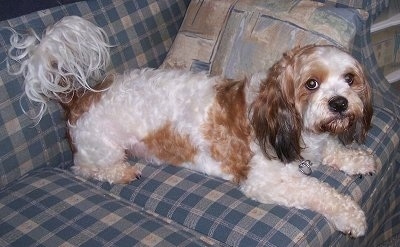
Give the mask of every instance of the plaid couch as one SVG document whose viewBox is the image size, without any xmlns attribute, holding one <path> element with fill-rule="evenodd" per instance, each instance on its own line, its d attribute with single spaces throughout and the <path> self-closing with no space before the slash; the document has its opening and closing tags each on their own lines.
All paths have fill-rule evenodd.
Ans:
<svg viewBox="0 0 400 247">
<path fill-rule="evenodd" d="M 213 74 L 221 73 L 229 77 L 237 76 L 246 71 L 257 70 L 260 63 L 268 67 L 285 49 L 293 45 L 312 42 L 331 43 L 348 48 L 367 68 L 374 91 L 374 111 L 373 124 L 364 146 L 374 153 L 383 169 L 373 177 L 351 177 L 323 166 L 314 167 L 312 175 L 358 200 L 367 215 L 369 228 L 365 237 L 352 239 L 334 230 L 324 217 L 311 211 L 261 204 L 245 197 L 233 183 L 178 167 L 154 165 L 132 160 L 142 170 L 143 178 L 126 185 L 112 185 L 75 176 L 69 169 L 72 165 L 72 154 L 65 137 L 66 128 L 62 110 L 57 104 L 51 104 L 46 114 L 37 125 L 22 112 L 21 105 L 34 112 L 23 95 L 23 78 L 8 74 L 5 60 L 11 32 L 0 28 L 0 246 L 260 246 L 377 246 L 400 233 L 400 155 L 399 151 L 400 133 L 400 98 L 383 78 L 377 67 L 370 45 L 369 28 L 371 20 L 385 5 L 385 1 L 364 0 L 354 1 L 246 1 L 168 0 L 89 0 L 43 10 L 0 22 L 1 27 L 11 27 L 20 32 L 32 29 L 38 33 L 66 15 L 79 15 L 104 28 L 114 46 L 111 50 L 111 70 L 119 72 L 138 67 L 178 67 L 195 70 L 206 70 Z"/>
</svg>

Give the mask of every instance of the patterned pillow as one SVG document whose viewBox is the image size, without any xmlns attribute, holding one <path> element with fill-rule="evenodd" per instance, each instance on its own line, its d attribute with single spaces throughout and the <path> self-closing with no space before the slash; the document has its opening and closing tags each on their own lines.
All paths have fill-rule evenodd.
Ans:
<svg viewBox="0 0 400 247">
<path fill-rule="evenodd" d="M 179 33 L 163 65 L 165 67 L 176 67 L 190 69 L 195 71 L 204 70 L 208 71 L 212 74 L 221 74 L 231 78 L 241 77 L 245 75 L 263 70 L 269 67 L 282 56 L 282 53 L 296 46 L 313 43 L 326 44 L 334 44 L 351 51 L 357 31 L 363 28 L 364 22 L 368 17 L 367 12 L 346 8 L 337 8 L 330 4 L 308 1 L 281 1 L 263 0 L 251 1 L 247 0 L 233 1 L 215 1 L 207 0 L 200 4 L 191 4 Z"/>
</svg>

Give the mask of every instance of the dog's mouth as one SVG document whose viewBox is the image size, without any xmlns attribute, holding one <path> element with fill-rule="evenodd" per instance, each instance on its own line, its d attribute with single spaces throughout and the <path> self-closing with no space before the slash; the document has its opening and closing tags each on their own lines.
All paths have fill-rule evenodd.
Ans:
<svg viewBox="0 0 400 247">
<path fill-rule="evenodd" d="M 339 134 L 345 132 L 350 129 L 350 128 L 353 124 L 355 119 L 355 115 L 354 114 L 346 113 L 338 113 L 326 119 L 319 124 L 319 131 L 324 132 L 328 132 L 334 134 Z"/>
</svg>

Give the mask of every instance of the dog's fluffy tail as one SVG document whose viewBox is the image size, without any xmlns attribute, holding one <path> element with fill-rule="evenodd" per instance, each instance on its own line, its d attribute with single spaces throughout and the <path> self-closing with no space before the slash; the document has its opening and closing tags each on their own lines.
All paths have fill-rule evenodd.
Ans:
<svg viewBox="0 0 400 247">
<path fill-rule="evenodd" d="M 11 47 L 8 54 L 9 58 L 19 63 L 19 67 L 11 71 L 12 66 L 8 63 L 10 73 L 23 75 L 25 79 L 25 93 L 29 100 L 40 105 L 40 107 L 35 118 L 39 121 L 46 110 L 48 99 L 55 99 L 65 103 L 74 92 L 79 89 L 86 89 L 93 90 L 90 85 L 92 80 L 98 81 L 102 77 L 110 59 L 108 38 L 103 30 L 90 22 L 80 17 L 74 16 L 69 16 L 62 19 L 52 26 L 47 28 L 41 37 L 34 33 L 30 35 L 22 35 L 12 30 L 12 34 L 10 40 Z"/>
</svg>

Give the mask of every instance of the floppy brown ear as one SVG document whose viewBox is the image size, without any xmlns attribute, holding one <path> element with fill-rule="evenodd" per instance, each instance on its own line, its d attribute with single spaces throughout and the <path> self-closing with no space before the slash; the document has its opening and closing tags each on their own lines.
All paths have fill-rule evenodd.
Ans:
<svg viewBox="0 0 400 247">
<path fill-rule="evenodd" d="M 365 138 L 368 131 L 370 129 L 373 112 L 372 101 L 372 91 L 363 71 L 361 67 L 360 69 L 359 79 L 364 81 L 362 83 L 363 87 L 359 91 L 359 96 L 363 103 L 363 114 L 360 118 L 356 120 L 355 124 L 347 131 L 339 135 L 339 139 L 345 144 L 348 144 L 354 141 L 354 140 L 361 144 L 365 141 Z"/>
<path fill-rule="evenodd" d="M 251 123 L 258 143 L 266 157 L 273 158 L 277 157 L 286 164 L 295 160 L 301 159 L 301 149 L 300 145 L 301 133 L 301 118 L 295 108 L 294 97 L 294 89 L 291 65 L 289 63 L 291 58 L 290 54 L 287 54 L 269 70 L 268 78 L 261 84 L 259 93 L 251 107 Z"/>
</svg>

